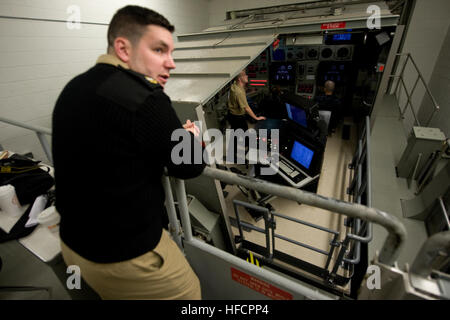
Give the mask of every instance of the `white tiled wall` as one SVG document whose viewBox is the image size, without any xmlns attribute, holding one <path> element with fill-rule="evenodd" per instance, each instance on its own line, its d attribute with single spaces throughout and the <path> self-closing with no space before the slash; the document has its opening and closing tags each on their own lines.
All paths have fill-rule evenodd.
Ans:
<svg viewBox="0 0 450 320">
<path fill-rule="evenodd" d="M 164 15 L 176 28 L 175 35 L 184 33 L 197 32 L 208 28 L 208 0 L 143 0 L 137 1 L 111 0 L 3 0 L 0 3 L 0 16 L 9 18 L 0 18 L 0 92 L 0 116 L 38 126 L 51 128 L 51 114 L 56 100 L 64 85 L 74 76 L 83 72 L 93 65 L 97 57 L 106 51 L 106 36 L 107 26 L 113 14 L 120 8 L 128 4 L 134 4 L 146 6 Z M 14 127 L 0 122 L 0 144 L 6 149 L 21 153 L 31 151 L 37 159 L 46 161 L 45 155 L 34 133 L 25 129 Z M 72 13 L 66 11 L 70 5 L 76 5 L 80 8 L 81 29 L 69 30 L 65 22 Z"/>
<path fill-rule="evenodd" d="M 257 8 L 305 2 L 308 0 L 172 0 L 141 0 L 135 1 L 112 0 L 0 0 L 0 15 L 12 18 L 0 18 L 0 103 L 0 116 L 45 127 L 51 127 L 51 114 L 55 101 L 63 86 L 73 77 L 93 65 L 97 56 L 105 52 L 107 24 L 116 10 L 127 4 L 136 4 L 150 7 L 167 17 L 176 27 L 175 35 L 200 31 L 214 25 L 220 25 L 225 18 L 227 11 Z M 403 52 L 411 52 L 427 82 L 430 81 L 434 68 L 449 28 L 450 0 L 417 0 L 412 22 L 409 28 Z M 0 146 L 19 152 L 32 151 L 38 159 L 46 159 L 36 137 L 32 132 L 0 123 Z M 69 15 L 67 8 L 71 5 L 79 6 L 81 14 L 82 27 L 78 30 L 69 30 L 65 22 Z M 420 85 L 412 100 L 417 110 L 423 102 L 424 90 Z M 405 73 L 407 86 L 411 87 L 415 79 L 415 72 L 409 67 Z M 444 89 L 436 84 L 436 90 L 440 90 L 443 94 L 449 92 L 448 84 Z M 447 100 L 441 98 L 441 108 L 448 108 Z M 410 117 L 405 121 L 409 127 L 413 124 Z M 45 20 L 60 20 L 55 22 Z M 30 18 L 30 20 L 17 18 Z"/>
</svg>

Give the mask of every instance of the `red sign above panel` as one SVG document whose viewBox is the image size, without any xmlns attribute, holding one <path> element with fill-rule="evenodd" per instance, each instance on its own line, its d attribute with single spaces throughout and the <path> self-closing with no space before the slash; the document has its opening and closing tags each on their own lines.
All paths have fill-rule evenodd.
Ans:
<svg viewBox="0 0 450 320">
<path fill-rule="evenodd" d="M 324 30 L 337 29 L 341 29 L 346 27 L 346 22 L 335 22 L 333 23 L 324 23 L 321 25 L 321 29 Z"/>
</svg>

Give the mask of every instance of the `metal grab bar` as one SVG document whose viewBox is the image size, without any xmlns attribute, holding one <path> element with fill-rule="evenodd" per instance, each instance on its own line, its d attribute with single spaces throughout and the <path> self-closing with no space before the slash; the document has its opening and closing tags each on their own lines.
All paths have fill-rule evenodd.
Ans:
<svg viewBox="0 0 450 320">
<path fill-rule="evenodd" d="M 269 236 L 267 230 L 255 227 L 250 226 L 240 220 L 239 211 L 237 207 L 238 205 L 243 207 L 252 209 L 260 212 L 264 214 L 265 222 L 266 226 L 272 217 L 269 218 L 269 215 L 292 221 L 296 223 L 300 224 L 332 234 L 339 237 L 339 232 L 308 222 L 304 221 L 291 217 L 272 211 L 270 211 L 266 208 L 251 204 L 238 200 L 233 200 L 233 203 L 238 223 L 238 227 L 241 239 L 243 240 L 244 238 L 241 225 L 261 233 L 265 233 L 268 240 Z M 309 249 L 327 256 L 331 256 L 329 252 L 319 249 L 309 245 L 305 244 L 275 233 L 275 229 L 274 226 L 271 226 L 272 230 L 272 234 L 273 238 L 281 239 L 299 246 Z M 274 239 L 272 239 L 273 250 L 275 250 L 275 244 Z M 267 241 L 267 248 L 269 248 L 270 243 Z M 268 252 L 268 258 L 270 258 L 270 252 Z"/>
<path fill-rule="evenodd" d="M 45 139 L 44 134 L 51 135 L 52 135 L 52 130 L 48 128 L 37 126 L 30 125 L 25 123 L 14 120 L 3 118 L 5 117 L 0 117 L 0 122 L 3 122 L 9 124 L 26 129 L 31 130 L 35 132 L 48 159 L 50 162 L 50 164 L 53 164 L 53 160 L 52 156 L 51 149 L 46 138 Z"/>
<path fill-rule="evenodd" d="M 370 160 L 370 120 L 369 116 L 366 116 L 365 125 L 358 144 L 358 148 L 348 168 L 356 170 L 354 176 L 349 188 L 349 194 L 353 194 L 355 203 L 361 204 L 361 196 L 365 191 L 366 197 L 366 205 L 371 208 L 371 183 Z M 361 229 L 361 222 L 358 218 L 356 221 L 356 234 L 347 234 L 344 244 L 345 244 L 351 240 L 357 241 L 356 246 L 356 256 L 352 259 L 344 258 L 343 254 L 342 256 L 343 262 L 354 264 L 359 263 L 360 259 L 361 246 L 360 242 L 367 243 L 372 240 L 372 225 L 369 221 L 367 224 L 367 233 L 365 237 L 360 236 L 360 233 L 364 233 Z M 365 171 L 365 180 L 363 180 L 363 174 Z M 336 264 L 341 263 L 337 259 Z M 365 163 L 364 169 L 361 164 Z"/>
<path fill-rule="evenodd" d="M 428 127 L 430 123 L 435 114 L 440 108 L 436 100 L 432 94 L 424 78 L 417 65 L 412 57 L 411 53 L 400 53 L 395 55 L 398 57 L 406 55 L 406 58 L 399 75 L 392 74 L 388 77 L 395 78 L 399 78 L 394 91 L 394 95 L 397 95 L 398 88 L 401 83 L 405 91 L 407 97 L 407 101 L 402 111 L 399 104 L 398 105 L 400 110 L 401 118 L 403 118 L 409 104 L 412 113 L 418 126 L 420 126 L 420 123 L 415 113 L 412 103 L 411 98 L 417 85 L 420 79 L 434 106 L 434 109 L 430 117 L 426 123 Z M 410 59 L 417 73 L 417 77 L 412 89 L 409 93 L 406 87 L 403 76 L 406 66 Z M 397 101 L 398 104 L 398 98 Z"/>
<path fill-rule="evenodd" d="M 381 225 L 389 232 L 381 250 L 379 258 L 380 262 L 391 265 L 395 262 L 406 239 L 407 234 L 404 225 L 395 217 L 374 208 L 370 208 L 363 205 L 345 202 L 304 191 L 290 187 L 282 186 L 246 176 L 238 175 L 227 171 L 206 167 L 202 175 L 234 185 L 240 185 L 267 194 L 271 194 L 308 205 L 343 214 L 352 217 L 370 221 Z"/>
</svg>

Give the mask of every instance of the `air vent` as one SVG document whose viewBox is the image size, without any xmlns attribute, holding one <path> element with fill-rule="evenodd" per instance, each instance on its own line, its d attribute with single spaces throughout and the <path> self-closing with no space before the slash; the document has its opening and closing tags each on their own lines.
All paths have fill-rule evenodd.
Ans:
<svg viewBox="0 0 450 320">
<path fill-rule="evenodd" d="M 322 60 L 333 60 L 334 58 L 334 47 L 330 46 L 322 46 L 320 49 L 320 55 L 319 59 Z"/>
<path fill-rule="evenodd" d="M 296 57 L 299 60 L 304 60 L 305 58 L 305 49 L 303 48 L 297 48 Z"/>
<path fill-rule="evenodd" d="M 349 45 L 340 45 L 342 46 L 337 46 L 335 53 L 335 59 L 340 61 L 345 60 L 347 61 L 352 59 L 353 51 L 353 46 Z"/>
<path fill-rule="evenodd" d="M 311 60 L 317 59 L 319 55 L 319 51 L 318 47 L 309 47 L 311 48 L 307 48 L 306 53 L 306 59 Z"/>
</svg>

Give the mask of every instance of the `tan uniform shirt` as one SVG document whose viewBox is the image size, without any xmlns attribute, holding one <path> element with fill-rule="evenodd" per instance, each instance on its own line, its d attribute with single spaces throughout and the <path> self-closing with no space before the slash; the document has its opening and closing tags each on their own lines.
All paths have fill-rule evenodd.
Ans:
<svg viewBox="0 0 450 320">
<path fill-rule="evenodd" d="M 228 104 L 229 112 L 234 115 L 243 115 L 246 113 L 245 108 L 248 104 L 244 88 L 235 83 L 234 82 L 231 86 L 229 99 L 228 100 Z"/>
</svg>

